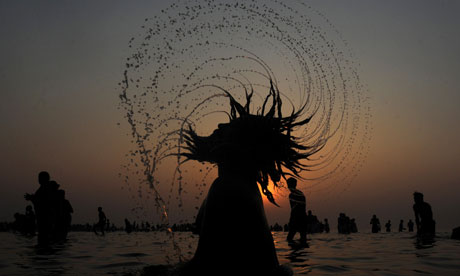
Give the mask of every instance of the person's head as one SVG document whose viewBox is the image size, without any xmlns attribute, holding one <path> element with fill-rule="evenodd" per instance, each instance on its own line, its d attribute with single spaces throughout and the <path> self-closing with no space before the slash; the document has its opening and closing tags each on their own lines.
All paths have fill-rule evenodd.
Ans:
<svg viewBox="0 0 460 276">
<path fill-rule="evenodd" d="M 48 172 L 44 171 L 40 172 L 38 176 L 38 180 L 40 185 L 48 184 L 50 180 L 50 176 Z"/>
<path fill-rule="evenodd" d="M 373 218 L 376 218 L 376 215 L 374 213 Z"/>
<path fill-rule="evenodd" d="M 32 211 L 32 207 L 33 206 L 29 205 L 26 207 L 26 211 L 30 211 L 28 212 Z"/>
<path fill-rule="evenodd" d="M 319 135 L 313 135 L 315 141 L 306 141 L 306 138 L 299 139 L 292 135 L 294 129 L 307 128 L 313 115 L 307 114 L 306 110 L 307 104 L 301 104 L 298 110 L 292 109 L 289 116 L 283 116 L 282 107 L 281 93 L 270 77 L 270 87 L 262 106 L 258 108 L 251 104 L 252 94 L 246 94 L 246 104 L 239 103 L 230 92 L 222 89 L 230 101 L 229 122 L 219 124 L 210 136 L 199 136 L 192 127 L 184 131 L 184 138 L 186 145 L 180 155 L 189 160 L 195 160 L 201 162 L 209 162 L 218 166 L 219 177 L 228 172 L 233 175 L 236 171 L 241 176 L 259 184 L 263 193 L 271 203 L 277 205 L 272 194 L 268 188 L 270 181 L 276 188 L 281 178 L 289 174 L 300 178 L 300 172 L 308 170 L 308 166 L 304 163 L 309 157 L 322 149 L 328 139 L 326 132 Z M 257 110 L 255 113 L 250 110 Z"/>
<path fill-rule="evenodd" d="M 323 220 L 326 222 L 328 222 L 328 219 L 326 218 Z"/>
<path fill-rule="evenodd" d="M 288 189 L 292 190 L 295 189 L 296 189 L 297 184 L 297 180 L 295 178 L 291 177 L 287 179 L 287 183 Z"/>
<path fill-rule="evenodd" d="M 419 192 L 414 192 L 413 196 L 414 198 L 415 203 L 419 203 L 423 202 L 423 194 Z"/>
<path fill-rule="evenodd" d="M 308 210 L 308 215 L 312 215 L 312 211 L 310 210 Z"/>
<path fill-rule="evenodd" d="M 98 207 L 98 211 L 101 212 L 102 211 L 102 207 Z"/>
</svg>

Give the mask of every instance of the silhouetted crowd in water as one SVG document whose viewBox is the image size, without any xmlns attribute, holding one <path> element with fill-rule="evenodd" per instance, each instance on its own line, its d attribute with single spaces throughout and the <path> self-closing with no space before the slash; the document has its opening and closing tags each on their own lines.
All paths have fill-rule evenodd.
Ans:
<svg viewBox="0 0 460 276">
<path fill-rule="evenodd" d="M 18 227 L 17 231 L 31 235 L 35 234 L 35 221 L 38 234 L 38 243 L 46 243 L 53 241 L 64 240 L 67 236 L 67 234 L 70 229 L 73 209 L 70 203 L 65 197 L 65 190 L 59 189 L 60 185 L 56 181 L 52 181 L 49 174 L 44 171 L 39 173 L 38 180 L 40 186 L 34 194 L 25 194 L 24 198 L 32 203 L 36 214 L 33 213 L 32 206 L 27 206 L 26 213 L 23 218 L 20 214 L 15 215 Z"/>
<path fill-rule="evenodd" d="M 118 228 L 108 220 L 101 207 L 98 207 L 98 222 L 94 224 L 76 225 L 71 226 L 73 209 L 70 203 L 65 197 L 65 192 L 56 181 L 52 181 L 48 172 L 40 172 L 38 179 L 40 186 L 34 194 L 25 194 L 24 198 L 34 204 L 26 206 L 25 214 L 17 213 L 13 214 L 15 219 L 13 223 L 0 223 L 0 231 L 12 230 L 25 235 L 33 236 L 38 232 L 38 243 L 45 243 L 54 241 L 65 240 L 69 231 L 93 231 L 97 234 L 103 235 L 107 232 L 124 230 L 128 233 L 137 232 L 162 231 L 169 227 L 162 225 L 155 225 L 143 221 L 139 224 L 125 219 L 125 228 Z M 306 200 L 304 194 L 296 188 L 297 182 L 293 177 L 287 181 L 290 192 L 289 198 L 291 207 L 290 223 L 283 225 L 276 223 L 270 227 L 270 231 L 281 231 L 288 232 L 287 241 L 292 241 L 295 234 L 299 232 L 301 236 L 301 242 L 306 242 L 306 235 L 316 233 L 330 233 L 328 218 L 321 222 L 309 209 L 306 213 Z M 416 230 L 418 236 L 435 236 L 435 223 L 430 205 L 424 201 L 422 193 L 415 192 L 413 209 L 415 216 L 415 225 L 411 218 L 405 226 L 403 219 L 399 221 L 398 232 L 412 232 Z M 340 213 L 337 222 L 337 229 L 339 234 L 347 234 L 359 232 L 354 218 L 350 218 L 344 213 Z M 174 232 L 195 232 L 197 226 L 191 223 L 173 224 L 169 229 Z M 374 213 L 370 221 L 372 233 L 378 233 L 383 230 L 379 219 Z M 460 227 L 453 229 L 452 238 L 460 239 Z M 392 232 L 392 223 L 390 219 L 384 224 L 386 232 Z"/>
</svg>

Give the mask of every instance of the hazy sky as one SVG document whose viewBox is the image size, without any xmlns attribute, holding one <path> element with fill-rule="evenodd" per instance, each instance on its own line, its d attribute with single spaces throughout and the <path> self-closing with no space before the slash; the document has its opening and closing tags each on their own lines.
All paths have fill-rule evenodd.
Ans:
<svg viewBox="0 0 460 276">
<path fill-rule="evenodd" d="M 1 150 L 0 221 L 12 220 L 14 212 L 23 212 L 27 203 L 23 199 L 24 192 L 34 192 L 38 188 L 37 173 L 46 169 L 64 189 L 75 210 L 74 223 L 97 221 L 97 206 L 103 206 L 110 219 L 120 225 L 123 217 L 136 218 L 130 209 L 135 206 L 135 193 L 128 191 L 118 175 L 130 145 L 122 110 L 117 110 L 119 90 L 118 82 L 122 79 L 125 59 L 130 53 L 127 45 L 130 38 L 139 32 L 145 18 L 156 14 L 167 5 L 158 1 L 0 1 L 0 88 L 2 99 L 0 103 Z M 315 9 L 323 13 L 340 32 L 355 54 L 355 59 L 360 65 L 360 77 L 371 98 L 373 134 L 367 159 L 359 175 L 350 186 L 337 188 L 325 198 L 316 198 L 314 193 L 306 191 L 308 207 L 321 218 L 328 217 L 334 227 L 339 211 L 357 218 L 359 228 L 367 229 L 371 215 L 376 213 L 382 221 L 413 218 L 412 207 L 412 193 L 416 190 L 425 193 L 425 198 L 432 206 L 439 228 L 450 229 L 460 225 L 460 162 L 460 107 L 460 3 L 456 1 L 354 1 L 306 1 Z M 287 222 L 289 211 L 286 199 L 279 199 L 283 208 L 266 207 L 269 222 Z"/>
</svg>

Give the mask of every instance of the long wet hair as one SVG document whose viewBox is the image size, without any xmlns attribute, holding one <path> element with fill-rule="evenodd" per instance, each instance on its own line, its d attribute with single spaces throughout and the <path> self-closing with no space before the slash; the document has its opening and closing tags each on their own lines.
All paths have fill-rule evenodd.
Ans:
<svg viewBox="0 0 460 276">
<path fill-rule="evenodd" d="M 275 201 L 272 194 L 268 189 L 269 177 L 277 188 L 279 185 L 279 181 L 287 176 L 300 177 L 299 172 L 309 169 L 307 165 L 302 163 L 303 160 L 308 160 L 309 156 L 320 150 L 325 144 L 321 141 L 312 146 L 303 145 L 291 134 L 295 128 L 308 124 L 313 115 L 303 118 L 305 105 L 301 106 L 297 111 L 293 109 L 290 116 L 283 117 L 281 110 L 282 102 L 277 86 L 270 79 L 270 88 L 261 108 L 255 114 L 251 114 L 249 108 L 254 91 L 246 94 L 246 103 L 243 107 L 229 92 L 221 88 L 230 100 L 229 123 L 219 124 L 218 128 L 209 136 L 199 136 L 191 127 L 185 131 L 184 137 L 187 145 L 181 155 L 190 160 L 213 163 L 222 166 L 241 168 L 254 174 L 262 189 L 263 193 L 269 201 L 278 206 Z"/>
</svg>

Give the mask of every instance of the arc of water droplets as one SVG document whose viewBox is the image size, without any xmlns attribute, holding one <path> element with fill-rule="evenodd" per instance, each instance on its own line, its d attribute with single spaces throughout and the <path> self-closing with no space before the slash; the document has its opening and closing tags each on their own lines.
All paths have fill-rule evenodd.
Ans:
<svg viewBox="0 0 460 276">
<path fill-rule="evenodd" d="M 284 103 L 283 110 L 286 114 L 305 105 L 305 117 L 314 115 L 311 123 L 293 133 L 305 145 L 313 145 L 328 140 L 326 147 L 306 161 L 310 171 L 303 174 L 310 190 L 334 190 L 339 180 L 345 187 L 357 174 L 367 153 L 371 130 L 369 100 L 365 96 L 352 55 L 340 34 L 324 16 L 302 2 L 285 3 L 277 0 L 233 2 L 207 0 L 177 1 L 159 14 L 145 20 L 144 30 L 129 41 L 129 46 L 133 52 L 127 59 L 124 77 L 121 83 L 121 107 L 125 110 L 135 149 L 130 152 L 126 175 L 135 175 L 138 183 L 145 183 L 153 191 L 155 204 L 161 214 L 162 224 L 169 226 L 168 207 L 171 203 L 174 188 L 178 191 L 178 202 L 182 207 L 182 194 L 190 183 L 196 182 L 196 193 L 203 194 L 204 180 L 214 168 L 200 164 L 183 164 L 179 154 L 183 145 L 182 132 L 191 125 L 203 135 L 208 135 L 220 122 L 226 122 L 225 114 L 228 110 L 228 100 L 222 90 L 229 91 L 238 100 L 244 104 L 245 91 L 253 90 L 257 98 L 251 107 L 254 113 L 260 108 L 268 90 L 270 78 L 282 93 Z M 195 175 L 185 171 L 201 171 L 201 184 Z M 163 195 L 169 191 L 169 199 L 165 202 Z M 183 170 L 184 165 L 192 168 Z"/>
</svg>

